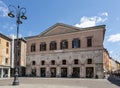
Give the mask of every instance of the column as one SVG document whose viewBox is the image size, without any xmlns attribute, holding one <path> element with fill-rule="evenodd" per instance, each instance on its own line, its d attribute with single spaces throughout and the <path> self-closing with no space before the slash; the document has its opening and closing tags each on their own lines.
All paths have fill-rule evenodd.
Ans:
<svg viewBox="0 0 120 88">
<path fill-rule="evenodd" d="M 72 77 L 72 66 L 69 66 L 68 68 L 68 72 L 67 77 Z"/>
<path fill-rule="evenodd" d="M 58 65 L 56 69 L 57 69 L 56 77 L 61 77 L 61 71 L 59 66 Z"/>
<path fill-rule="evenodd" d="M 1 78 L 3 78 L 3 68 L 1 68 Z"/>
<path fill-rule="evenodd" d="M 46 67 L 46 77 L 50 77 L 51 73 L 50 75 L 50 67 Z"/>
<path fill-rule="evenodd" d="M 84 78 L 85 76 L 85 72 L 84 74 L 85 68 L 84 70 L 84 65 L 81 65 L 81 66 L 80 70 L 81 68 L 80 73 L 80 77 Z"/>
<path fill-rule="evenodd" d="M 1 67 L 0 69 L 0 79 L 1 77 Z"/>
<path fill-rule="evenodd" d="M 8 78 L 10 78 L 10 68 L 8 68 Z"/>
<path fill-rule="evenodd" d="M 36 76 L 39 77 L 40 75 L 40 68 L 38 67 L 36 67 Z"/>
</svg>

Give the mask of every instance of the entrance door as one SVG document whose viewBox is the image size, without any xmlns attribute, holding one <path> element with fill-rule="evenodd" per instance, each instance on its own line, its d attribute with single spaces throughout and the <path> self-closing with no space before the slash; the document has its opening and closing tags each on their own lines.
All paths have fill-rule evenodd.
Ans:
<svg viewBox="0 0 120 88">
<path fill-rule="evenodd" d="M 80 72 L 80 68 L 79 67 L 75 67 L 74 66 L 73 71 L 72 77 L 79 78 L 77 77 L 81 77 L 79 76 Z"/>
<path fill-rule="evenodd" d="M 86 78 L 93 78 L 94 76 L 94 68 L 92 67 L 86 67 Z"/>
<path fill-rule="evenodd" d="M 56 68 L 52 68 L 50 69 L 51 73 L 51 77 L 56 77 Z"/>
<path fill-rule="evenodd" d="M 67 68 L 61 68 L 61 77 L 67 77 Z"/>
<path fill-rule="evenodd" d="M 46 69 L 45 68 L 41 68 L 41 77 L 45 77 L 46 75 Z"/>
</svg>

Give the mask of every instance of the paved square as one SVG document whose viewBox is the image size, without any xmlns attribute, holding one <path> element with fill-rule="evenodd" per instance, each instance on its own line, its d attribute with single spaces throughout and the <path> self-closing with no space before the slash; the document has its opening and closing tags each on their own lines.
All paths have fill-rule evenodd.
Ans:
<svg viewBox="0 0 120 88">
<path fill-rule="evenodd" d="M 120 88 L 120 87 L 114 84 L 113 84 L 107 80 L 105 79 L 89 79 L 73 78 L 19 78 L 20 84 L 21 85 L 16 86 L 12 86 L 13 78 L 9 78 L 11 79 L 0 79 L 0 88 Z"/>
</svg>

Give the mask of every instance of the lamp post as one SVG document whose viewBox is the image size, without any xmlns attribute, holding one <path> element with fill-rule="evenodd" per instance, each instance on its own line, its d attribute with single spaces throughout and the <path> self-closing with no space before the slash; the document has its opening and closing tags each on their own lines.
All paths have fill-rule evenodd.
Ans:
<svg viewBox="0 0 120 88">
<path fill-rule="evenodd" d="M 16 53 L 15 56 L 16 56 L 16 60 L 15 60 L 15 67 L 14 67 L 14 70 L 15 72 L 14 72 L 14 81 L 13 81 L 13 85 L 19 85 L 19 80 L 18 80 L 18 62 L 20 61 L 18 60 L 18 48 L 19 46 L 18 46 L 18 41 L 19 39 L 18 39 L 18 36 L 19 36 L 19 25 L 23 23 L 22 22 L 21 19 L 26 20 L 27 18 L 25 15 L 26 14 L 26 8 L 23 7 L 23 8 L 20 8 L 19 4 L 17 8 L 15 6 L 9 5 L 9 10 L 10 12 L 8 14 L 9 17 L 13 18 L 16 17 L 16 25 L 17 25 L 17 38 L 16 39 L 18 40 L 16 41 L 16 47 L 15 48 L 16 48 Z M 16 12 L 16 13 L 15 13 Z M 15 14 L 15 15 L 14 15 Z"/>
</svg>

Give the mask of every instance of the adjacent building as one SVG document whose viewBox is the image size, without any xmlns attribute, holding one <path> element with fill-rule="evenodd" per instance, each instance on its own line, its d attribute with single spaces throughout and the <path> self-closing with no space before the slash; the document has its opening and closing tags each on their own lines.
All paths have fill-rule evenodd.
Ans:
<svg viewBox="0 0 120 88">
<path fill-rule="evenodd" d="M 17 39 L 14 40 L 14 67 L 16 67 L 16 63 L 18 68 L 18 74 L 19 74 L 19 76 L 25 76 L 25 73 L 26 73 L 26 40 L 22 38 L 19 38 L 17 42 Z M 17 50 L 18 50 L 18 54 L 17 54 Z M 17 47 L 19 47 L 17 48 Z M 18 43 L 17 43 L 18 42 Z M 18 56 L 17 56 L 18 55 Z"/>
<path fill-rule="evenodd" d="M 8 37 L 0 33 L 0 78 L 3 78 L 10 77 L 10 66 L 11 52 L 11 41 L 13 40 Z"/>
<path fill-rule="evenodd" d="M 60 23 L 58 23 L 49 28 L 45 31 L 38 35 L 29 37 L 26 38 L 27 42 L 26 64 L 26 75 L 30 76 L 47 77 L 73 77 L 92 78 L 96 78 L 94 77 L 103 78 L 104 76 L 104 48 L 103 44 L 105 32 L 105 25 L 95 26 L 96 27 L 80 28 L 76 27 Z"/>
</svg>

